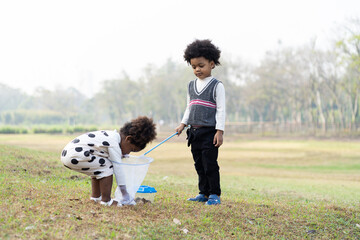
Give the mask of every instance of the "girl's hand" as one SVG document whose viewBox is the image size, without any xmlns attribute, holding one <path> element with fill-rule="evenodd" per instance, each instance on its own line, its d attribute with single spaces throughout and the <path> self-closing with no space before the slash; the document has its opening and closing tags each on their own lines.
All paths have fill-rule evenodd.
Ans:
<svg viewBox="0 0 360 240">
<path fill-rule="evenodd" d="M 178 136 L 181 134 L 184 129 L 186 125 L 182 123 L 174 130 L 176 131 Z"/>
<path fill-rule="evenodd" d="M 217 130 L 217 131 L 214 137 L 213 143 L 215 146 L 216 147 L 220 147 L 222 145 L 223 141 L 223 131 L 221 130 Z"/>
<path fill-rule="evenodd" d="M 134 199 L 130 196 L 128 192 L 127 193 L 126 185 L 119 185 L 120 189 L 122 195 L 121 204 L 126 205 L 132 205 L 132 203 Z"/>
</svg>

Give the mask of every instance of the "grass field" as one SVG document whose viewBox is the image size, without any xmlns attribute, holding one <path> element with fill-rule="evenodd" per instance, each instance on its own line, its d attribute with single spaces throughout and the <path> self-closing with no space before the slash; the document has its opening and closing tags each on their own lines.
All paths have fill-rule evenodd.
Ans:
<svg viewBox="0 0 360 240">
<path fill-rule="evenodd" d="M 155 159 L 151 166 L 143 184 L 155 187 L 158 191 L 153 204 L 142 204 L 117 208 L 102 207 L 89 201 L 90 181 L 88 177 L 69 170 L 62 165 L 59 159 L 61 150 L 74 136 L 54 135 L 32 135 L 0 135 L 0 193 L 0 239 L 360 239 L 360 142 L 286 140 L 233 140 L 224 143 L 220 150 L 219 162 L 221 170 L 222 204 L 218 206 L 210 206 L 184 201 L 189 197 L 197 194 L 197 179 L 189 149 L 185 145 L 185 136 L 170 140 L 147 155 Z M 144 152 L 157 143 L 153 142 Z"/>
</svg>

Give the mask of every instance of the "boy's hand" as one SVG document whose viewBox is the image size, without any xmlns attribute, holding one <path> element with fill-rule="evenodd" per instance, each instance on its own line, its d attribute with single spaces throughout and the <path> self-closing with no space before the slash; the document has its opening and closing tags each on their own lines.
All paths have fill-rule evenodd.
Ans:
<svg viewBox="0 0 360 240">
<path fill-rule="evenodd" d="M 214 143 L 215 147 L 220 147 L 222 145 L 223 141 L 223 131 L 221 130 L 217 130 L 216 134 L 215 135 L 213 141 L 213 145 Z"/>
<path fill-rule="evenodd" d="M 186 125 L 182 123 L 174 130 L 176 131 L 178 136 L 181 134 L 184 129 Z"/>
</svg>

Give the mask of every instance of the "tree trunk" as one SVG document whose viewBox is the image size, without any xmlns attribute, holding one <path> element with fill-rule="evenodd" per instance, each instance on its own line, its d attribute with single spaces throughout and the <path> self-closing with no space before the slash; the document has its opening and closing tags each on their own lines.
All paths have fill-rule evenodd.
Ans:
<svg viewBox="0 0 360 240">
<path fill-rule="evenodd" d="M 352 107 L 352 112 L 351 123 L 350 130 L 355 130 L 356 128 L 356 118 L 358 110 L 358 91 L 355 95 L 355 97 L 353 101 L 351 101 Z"/>
<path fill-rule="evenodd" d="M 320 121 L 322 128 L 322 132 L 325 133 L 326 133 L 326 122 L 322 108 L 320 92 L 317 89 L 316 92 L 316 97 L 318 108 L 319 113 Z"/>
</svg>

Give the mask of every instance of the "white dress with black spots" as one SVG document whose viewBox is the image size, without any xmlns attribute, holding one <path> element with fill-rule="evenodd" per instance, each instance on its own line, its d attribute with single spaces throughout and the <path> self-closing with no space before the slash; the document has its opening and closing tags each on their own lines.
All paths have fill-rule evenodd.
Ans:
<svg viewBox="0 0 360 240">
<path fill-rule="evenodd" d="M 61 154 L 61 161 L 67 168 L 99 179 L 113 175 L 114 171 L 114 166 L 111 161 L 121 162 L 122 154 L 120 147 L 120 143 L 121 139 L 119 133 L 116 131 L 103 130 L 101 131 L 95 131 L 80 135 L 66 145 Z M 124 184 L 124 180 L 121 168 L 121 164 L 116 164 L 116 178 L 118 185 Z"/>
</svg>

